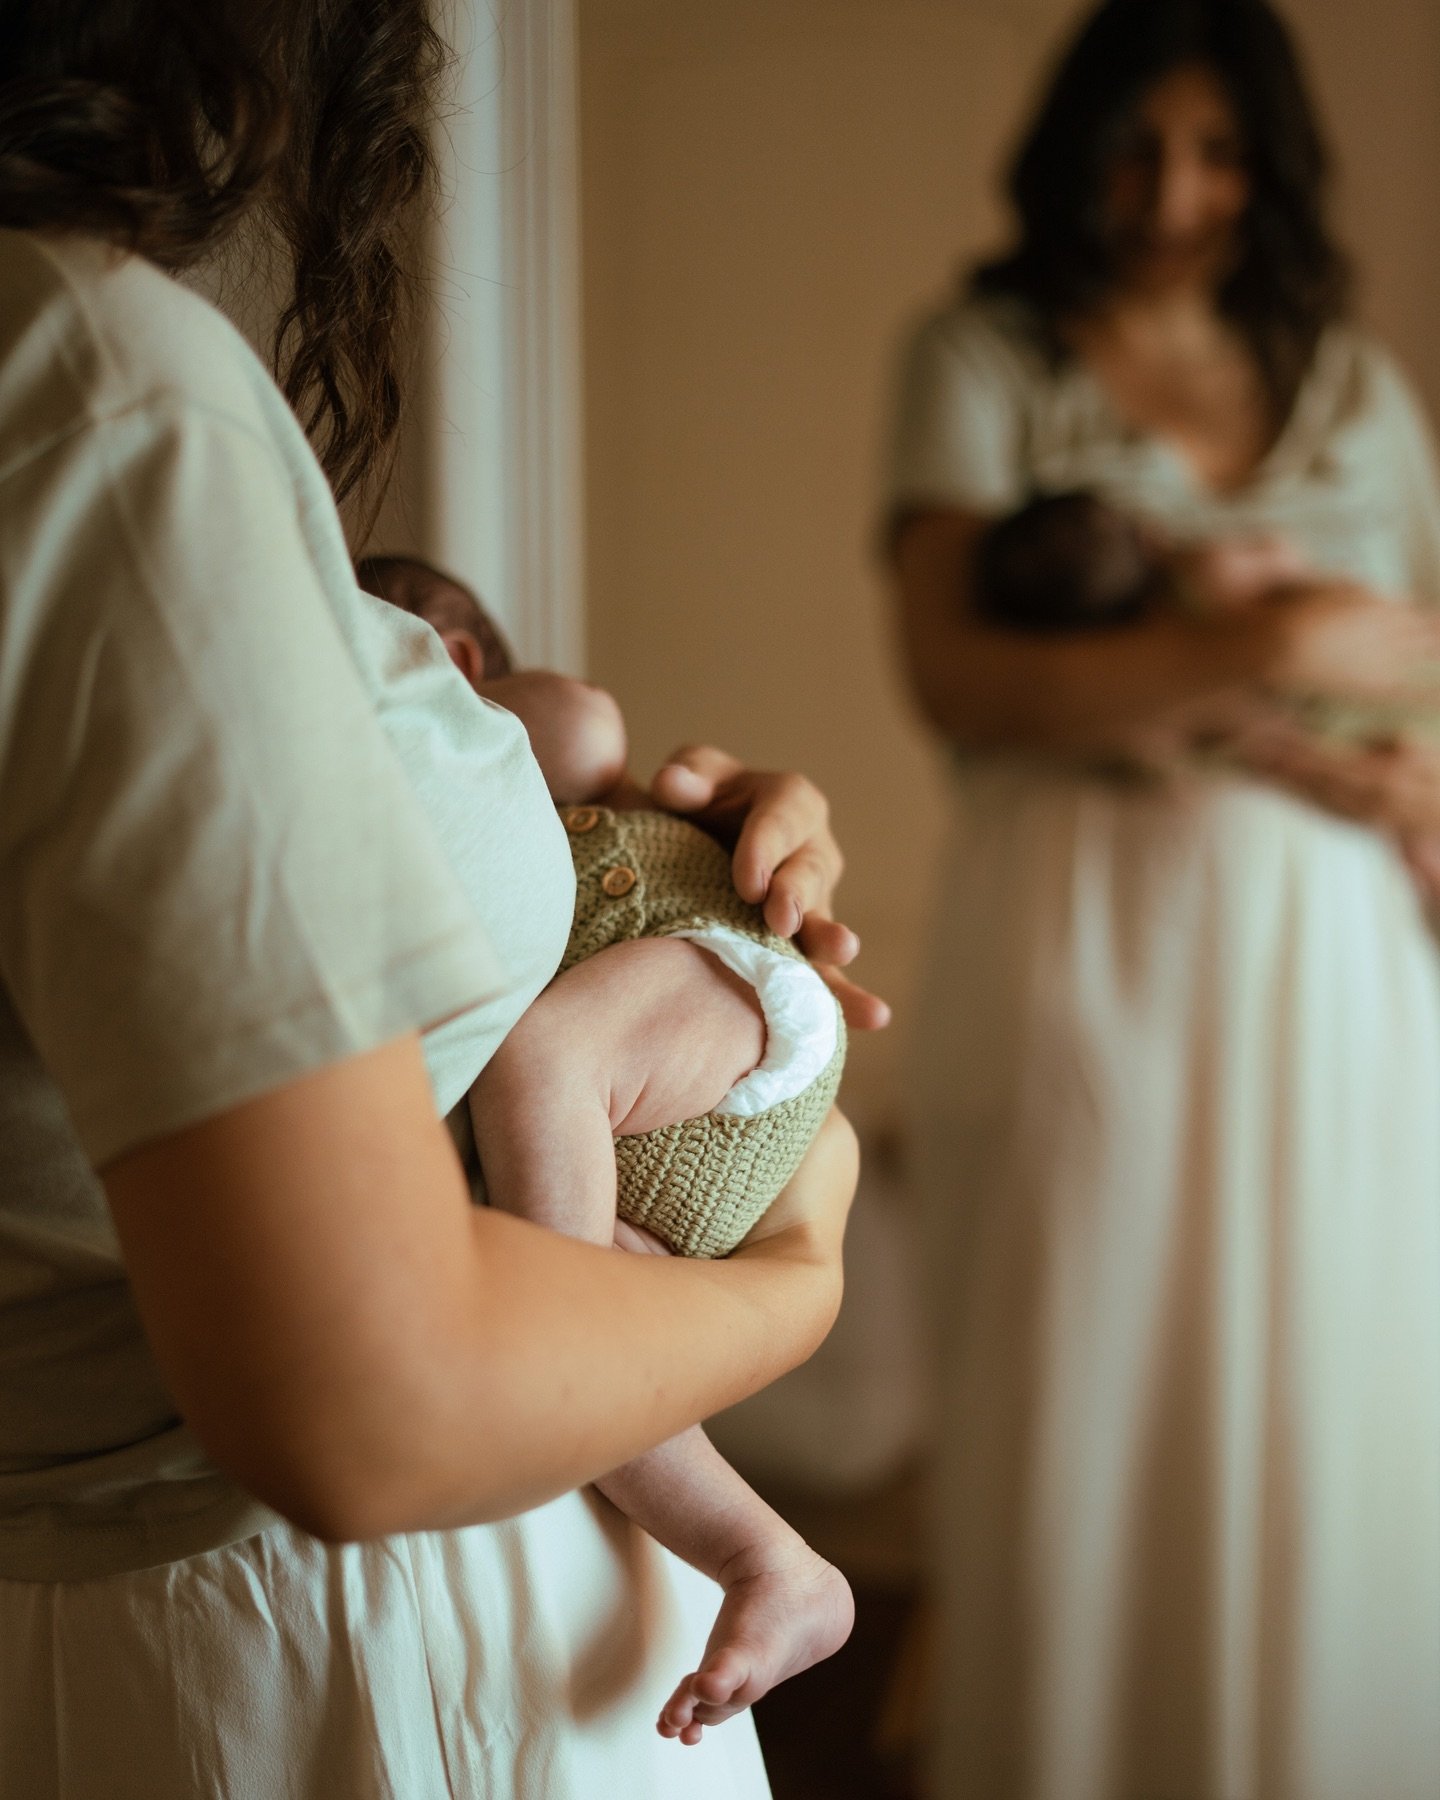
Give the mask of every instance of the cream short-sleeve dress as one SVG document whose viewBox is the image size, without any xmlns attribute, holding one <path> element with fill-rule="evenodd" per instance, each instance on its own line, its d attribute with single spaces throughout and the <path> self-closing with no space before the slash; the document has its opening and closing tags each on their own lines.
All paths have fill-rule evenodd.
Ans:
<svg viewBox="0 0 1440 1800">
<path fill-rule="evenodd" d="M 1391 844 L 1251 780 L 1212 773 L 1145 787 L 1033 757 L 954 757 L 952 825 L 913 1046 L 915 1112 L 941 1348 L 939 1796 L 988 1800 L 1431 1800 L 1440 1792 L 1440 962 L 1417 897 Z M 1207 493 L 1173 450 L 1126 427 L 1085 368 L 1051 363 L 1014 307 L 967 301 L 926 319 L 911 336 L 901 374 L 889 503 L 1004 512 L 1034 487 L 1086 486 L 1183 534 L 1281 529 L 1320 565 L 1424 604 L 1440 603 L 1440 500 L 1428 436 L 1406 384 L 1380 348 L 1350 329 L 1326 336 L 1281 439 L 1241 493 Z"/>
<path fill-rule="evenodd" d="M 279 1520 L 222 1477 L 183 1426 L 148 1354 L 95 1168 L 141 1143 L 436 1019 L 424 1045 L 438 1109 L 450 1108 L 560 960 L 574 907 L 572 858 L 519 721 L 475 698 L 428 628 L 359 593 L 324 477 L 271 380 L 226 320 L 153 268 L 92 243 L 0 231 L 0 1797 L 9 1800 L 764 1800 L 768 1789 L 751 1720 L 739 1718 L 689 1750 L 656 1734 L 660 1705 L 703 1650 L 719 1594 L 600 1501 L 578 1493 L 496 1526 L 329 1548 Z"/>
</svg>

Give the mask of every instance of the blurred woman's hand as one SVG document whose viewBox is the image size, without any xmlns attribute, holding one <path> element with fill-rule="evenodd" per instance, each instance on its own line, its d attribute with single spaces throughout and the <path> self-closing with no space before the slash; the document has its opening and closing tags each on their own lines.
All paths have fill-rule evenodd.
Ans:
<svg viewBox="0 0 1440 1800">
<path fill-rule="evenodd" d="M 1358 583 L 1336 581 L 1298 584 L 1270 599 L 1253 622 L 1269 643 L 1265 679 L 1271 688 L 1287 694 L 1364 701 L 1398 701 L 1436 699 L 1440 663 L 1440 615 L 1382 598 Z"/>
<path fill-rule="evenodd" d="M 1440 831 L 1423 832 L 1403 832 L 1399 839 L 1401 851 L 1426 907 L 1440 909 Z"/>
<path fill-rule="evenodd" d="M 654 777 L 649 793 L 657 805 L 688 816 L 733 849 L 732 868 L 737 893 L 748 902 L 762 906 L 767 925 L 780 936 L 794 939 L 832 988 L 851 1029 L 874 1030 L 889 1024 L 890 1006 L 838 972 L 855 958 L 861 946 L 855 932 L 832 918 L 831 899 L 845 864 L 830 826 L 828 803 L 819 789 L 802 774 L 748 769 L 729 754 L 709 746 L 689 746 L 676 751 Z"/>
<path fill-rule="evenodd" d="M 1350 746 L 1316 737 L 1293 725 L 1275 722 L 1240 737 L 1232 745 L 1233 754 L 1247 769 L 1347 820 L 1395 833 L 1412 864 L 1440 871 L 1440 854 L 1432 840 L 1440 836 L 1440 746 L 1405 734 Z"/>
</svg>

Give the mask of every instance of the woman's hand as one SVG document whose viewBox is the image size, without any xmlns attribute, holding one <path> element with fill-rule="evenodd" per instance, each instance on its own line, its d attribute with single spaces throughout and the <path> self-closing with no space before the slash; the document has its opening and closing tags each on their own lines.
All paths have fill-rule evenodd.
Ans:
<svg viewBox="0 0 1440 1800">
<path fill-rule="evenodd" d="M 1402 832 L 1399 839 L 1400 848 L 1412 877 L 1427 907 L 1440 909 L 1440 831 L 1424 832 Z"/>
<path fill-rule="evenodd" d="M 1254 621 L 1271 646 L 1265 678 L 1271 688 L 1290 694 L 1362 701 L 1410 701 L 1437 697 L 1436 670 L 1440 663 L 1440 615 L 1380 597 L 1359 584 L 1338 581 L 1297 585 L 1262 604 Z"/>
<path fill-rule="evenodd" d="M 857 1185 L 860 1163 L 858 1140 L 848 1121 L 837 1108 L 832 1108 L 794 1176 L 732 1254 L 732 1258 L 762 1257 L 809 1265 L 833 1286 L 833 1305 L 837 1312 L 843 1287 L 843 1240 Z M 615 1247 L 646 1255 L 667 1257 L 674 1254 L 663 1240 L 645 1228 L 617 1218 L 614 1233 Z"/>
<path fill-rule="evenodd" d="M 742 1242 L 735 1255 L 784 1249 L 787 1255 L 801 1255 L 833 1267 L 838 1279 L 844 1234 L 858 1179 L 859 1151 L 855 1132 L 840 1110 L 832 1108 L 795 1175 Z"/>
<path fill-rule="evenodd" d="M 654 777 L 649 791 L 654 802 L 668 810 L 685 814 L 732 848 L 735 887 L 744 900 L 762 906 L 767 923 L 779 935 L 794 939 L 831 986 L 852 1029 L 880 1029 L 890 1021 L 890 1006 L 838 973 L 859 954 L 859 937 L 831 916 L 831 897 L 843 869 L 843 858 L 829 825 L 827 800 L 816 786 L 800 774 L 751 770 L 721 750 L 696 745 L 676 751 Z"/>
<path fill-rule="evenodd" d="M 1271 723 L 1234 742 L 1232 752 L 1246 768 L 1330 812 L 1358 824 L 1393 833 L 1417 884 L 1429 903 L 1440 903 L 1440 746 L 1403 735 L 1356 745 L 1339 745 L 1313 736 L 1289 723 Z"/>
<path fill-rule="evenodd" d="M 795 1175 L 744 1239 L 740 1251 L 769 1243 L 771 1252 L 780 1246 L 823 1262 L 838 1262 L 859 1173 L 859 1147 L 854 1130 L 840 1110 L 832 1108 Z M 617 1218 L 614 1234 L 615 1246 L 645 1255 L 672 1256 L 669 1246 L 652 1231 Z"/>
</svg>

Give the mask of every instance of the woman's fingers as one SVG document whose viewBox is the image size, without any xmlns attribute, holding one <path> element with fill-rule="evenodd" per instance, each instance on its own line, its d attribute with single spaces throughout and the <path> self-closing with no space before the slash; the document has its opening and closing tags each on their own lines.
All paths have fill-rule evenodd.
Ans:
<svg viewBox="0 0 1440 1800">
<path fill-rule="evenodd" d="M 860 950 L 860 940 L 851 928 L 832 919 L 826 910 L 815 910 L 806 915 L 795 937 L 797 947 L 813 961 L 843 967 L 854 961 Z"/>
<path fill-rule="evenodd" d="M 1286 649 L 1277 672 L 1278 685 L 1289 692 L 1357 699 L 1420 700 L 1436 698 L 1436 678 L 1440 660 L 1440 618 L 1425 610 L 1379 598 L 1351 583 L 1309 585 L 1279 603 L 1269 617 L 1286 638 Z"/>
<path fill-rule="evenodd" d="M 765 804 L 748 812 L 735 847 L 734 866 L 737 888 L 753 901 L 770 894 L 772 887 L 794 901 L 799 910 L 785 935 L 793 935 L 805 914 L 828 905 L 844 868 L 840 852 L 828 826 L 828 808 L 818 790 L 800 776 L 770 778 L 764 793 Z"/>
<path fill-rule="evenodd" d="M 854 1131 L 838 1108 L 832 1108 L 790 1182 L 748 1234 L 744 1242 L 750 1246 L 798 1226 L 810 1231 L 838 1262 L 845 1224 L 853 1199 L 859 1171 L 859 1147 Z"/>
<path fill-rule="evenodd" d="M 828 802 L 815 784 L 797 773 L 750 770 L 729 754 L 711 746 L 687 746 L 670 757 L 651 783 L 651 794 L 660 805 L 686 814 L 732 846 L 732 873 L 740 897 L 762 907 L 768 926 L 780 936 L 793 938 L 830 984 L 852 1030 L 880 1029 L 890 1021 L 890 1009 L 884 1001 L 836 972 L 859 954 L 857 934 L 831 917 L 832 897 L 845 863 L 830 827 Z"/>
<path fill-rule="evenodd" d="M 690 816 L 733 847 L 733 871 L 737 892 L 751 904 L 764 905 L 771 928 L 788 937 L 795 935 L 808 913 L 827 910 L 830 897 L 843 869 L 843 859 L 829 827 L 826 798 L 812 782 L 797 773 L 750 770 L 728 754 L 709 746 L 689 746 L 675 753 L 655 777 L 650 790 L 657 803 Z"/>
<path fill-rule="evenodd" d="M 892 1009 L 881 997 L 861 987 L 832 965 L 817 962 L 814 966 L 830 988 L 840 1006 L 847 1025 L 853 1031 L 870 1031 L 883 1029 L 891 1023 Z"/>
<path fill-rule="evenodd" d="M 669 810 L 686 813 L 706 808 L 714 803 L 722 785 L 745 773 L 744 767 L 736 758 L 712 746 L 684 746 L 673 753 L 657 772 L 651 784 L 651 793 L 659 804 Z"/>
<path fill-rule="evenodd" d="M 1244 760 L 1248 768 L 1325 809 L 1352 819 L 1366 820 L 1369 802 L 1365 796 L 1373 786 L 1373 778 L 1361 780 L 1358 769 L 1348 764 L 1361 753 L 1353 750 L 1338 751 L 1333 747 L 1310 741 L 1298 732 L 1273 735 L 1264 740 L 1252 740 L 1245 745 Z"/>
<path fill-rule="evenodd" d="M 1440 832 L 1402 834 L 1401 847 L 1408 866 L 1426 904 L 1432 907 L 1440 905 Z"/>
<path fill-rule="evenodd" d="M 830 918 L 826 909 L 806 915 L 796 936 L 796 944 L 812 962 L 835 996 L 849 1028 L 856 1031 L 881 1030 L 891 1022 L 891 1007 L 881 998 L 841 973 L 841 968 L 854 960 L 860 949 L 860 940 L 852 929 Z"/>
<path fill-rule="evenodd" d="M 1374 741 L 1369 744 L 1336 746 L 1298 731 L 1279 728 L 1250 736 L 1241 747 L 1246 766 L 1333 813 L 1377 828 L 1422 834 L 1440 830 L 1440 749 L 1405 737 Z"/>
<path fill-rule="evenodd" d="M 737 890 L 748 900 L 761 902 L 768 925 L 781 936 L 796 937 L 808 918 L 829 923 L 833 893 L 844 867 L 838 847 L 826 829 L 791 850 L 789 833 L 782 824 L 769 829 L 760 821 L 750 831 L 748 819 L 734 854 L 733 865 Z M 847 955 L 836 933 L 826 934 L 830 961 L 849 962 L 858 948 L 857 939 Z"/>
</svg>

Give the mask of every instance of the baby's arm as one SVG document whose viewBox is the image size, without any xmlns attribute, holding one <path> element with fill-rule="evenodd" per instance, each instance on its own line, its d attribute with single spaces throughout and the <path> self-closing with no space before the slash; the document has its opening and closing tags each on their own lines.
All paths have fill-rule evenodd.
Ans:
<svg viewBox="0 0 1440 1800">
<path fill-rule="evenodd" d="M 553 981 L 515 1025 L 471 1090 L 469 1110 L 491 1203 L 564 1233 L 596 1242 L 610 1243 L 615 1225 L 616 1175 L 613 1136 L 641 1133 L 707 1113 L 763 1058 L 765 1023 L 755 991 L 701 947 L 683 939 L 657 938 L 618 943 L 577 964 Z"/>
</svg>

